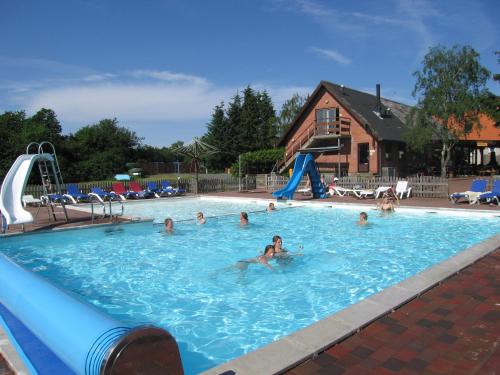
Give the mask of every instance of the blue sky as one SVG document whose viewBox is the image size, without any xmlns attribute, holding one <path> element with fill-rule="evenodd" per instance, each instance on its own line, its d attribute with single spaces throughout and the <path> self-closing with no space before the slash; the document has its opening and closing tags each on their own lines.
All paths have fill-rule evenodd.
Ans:
<svg viewBox="0 0 500 375">
<path fill-rule="evenodd" d="M 381 83 L 383 96 L 411 104 L 415 101 L 411 96 L 414 79 L 412 75 L 430 46 L 440 43 L 445 45 L 468 44 L 480 52 L 483 65 L 497 73 L 500 67 L 493 52 L 500 49 L 500 28 L 497 17 L 500 12 L 500 2 L 495 0 L 444 0 L 440 1 L 410 0 L 325 1 L 315 0 L 192 1 L 182 0 L 147 1 L 117 0 L 57 0 L 39 1 L 1 0 L 0 5 L 0 110 L 26 110 L 30 115 L 42 107 L 55 109 L 66 134 L 104 118 L 118 117 L 120 124 L 136 131 L 149 145 L 166 146 L 177 140 L 187 141 L 204 133 L 214 105 L 228 100 L 247 85 L 270 93 L 277 109 L 294 93 L 307 94 L 323 79 L 373 93 L 376 83 Z M 498 95 L 500 87 L 496 82 L 488 85 Z"/>
</svg>

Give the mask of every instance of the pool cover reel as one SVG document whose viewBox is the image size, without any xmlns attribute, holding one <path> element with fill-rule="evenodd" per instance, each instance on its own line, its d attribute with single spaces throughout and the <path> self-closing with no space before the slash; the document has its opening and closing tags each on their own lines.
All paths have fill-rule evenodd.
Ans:
<svg viewBox="0 0 500 375">
<path fill-rule="evenodd" d="M 183 374 L 178 345 L 169 333 L 161 329 L 149 326 L 132 328 L 126 327 L 94 308 L 79 301 L 35 274 L 24 269 L 4 255 L 0 253 L 0 302 L 8 309 L 48 347 L 77 374 L 87 375 L 108 374 L 131 374 L 142 368 L 156 367 L 160 373 Z"/>
</svg>

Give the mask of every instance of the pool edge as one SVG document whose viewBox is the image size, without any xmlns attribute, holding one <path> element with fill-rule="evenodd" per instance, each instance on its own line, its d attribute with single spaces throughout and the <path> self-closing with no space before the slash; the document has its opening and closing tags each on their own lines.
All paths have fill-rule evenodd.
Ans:
<svg viewBox="0 0 500 375">
<path fill-rule="evenodd" d="M 279 374 L 296 366 L 308 359 L 313 358 L 321 352 L 357 332 L 369 324 L 405 304 L 481 259 L 497 249 L 500 243 L 500 233 L 456 254 L 449 258 L 367 298 L 319 321 L 254 351 L 208 370 L 202 373 L 203 375 L 228 374 Z"/>
</svg>

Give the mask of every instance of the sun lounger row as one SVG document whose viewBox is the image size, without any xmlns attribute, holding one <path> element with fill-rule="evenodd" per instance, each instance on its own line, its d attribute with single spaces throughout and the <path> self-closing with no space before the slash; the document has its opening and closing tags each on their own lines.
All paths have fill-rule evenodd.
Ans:
<svg viewBox="0 0 500 375">
<path fill-rule="evenodd" d="M 328 190 L 333 193 L 342 197 L 351 194 L 355 196 L 360 199 L 373 198 L 377 199 L 381 197 L 386 193 L 393 188 L 389 186 L 381 186 L 376 189 L 368 189 L 354 188 L 354 189 L 339 187 L 341 186 L 331 185 Z M 408 186 L 408 181 L 398 181 L 398 182 L 394 190 L 396 196 L 401 199 L 405 197 L 409 198 L 412 188 Z"/>
<path fill-rule="evenodd" d="M 478 180 L 474 180 L 471 184 L 470 190 L 462 192 L 456 192 L 450 195 L 450 199 L 454 204 L 458 203 L 463 200 L 468 201 L 469 204 L 490 203 L 495 203 L 500 206 L 500 180 L 493 181 L 492 187 L 491 191 L 486 191 L 488 183 L 487 180 L 480 179 Z"/>
<path fill-rule="evenodd" d="M 165 197 L 176 196 L 185 194 L 185 189 L 175 188 L 165 179 L 159 188 L 155 182 L 149 181 L 145 190 L 138 182 L 130 182 L 128 190 L 123 183 L 117 182 L 112 184 L 112 190 L 108 192 L 98 187 L 93 187 L 88 195 L 79 191 L 77 184 L 67 184 L 67 193 L 62 195 L 58 194 L 49 194 L 40 201 L 43 203 L 59 203 L 63 200 L 66 204 L 71 203 L 76 204 L 82 202 L 87 202 L 94 198 L 100 201 L 114 200 L 143 199 Z M 33 203 L 33 196 L 26 196 L 22 198 L 25 204 Z"/>
</svg>

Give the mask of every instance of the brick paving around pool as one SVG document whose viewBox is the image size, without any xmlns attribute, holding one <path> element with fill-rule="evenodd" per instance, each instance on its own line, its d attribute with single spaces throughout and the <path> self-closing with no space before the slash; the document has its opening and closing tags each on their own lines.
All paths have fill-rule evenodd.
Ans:
<svg viewBox="0 0 500 375">
<path fill-rule="evenodd" d="M 313 359 L 307 361 L 288 371 L 287 375 L 336 374 L 476 374 L 500 375 L 500 248 L 400 308 L 370 324 L 362 330 L 328 349 Z"/>
</svg>

